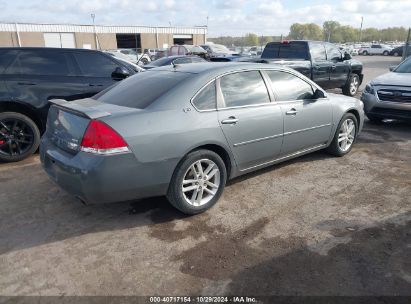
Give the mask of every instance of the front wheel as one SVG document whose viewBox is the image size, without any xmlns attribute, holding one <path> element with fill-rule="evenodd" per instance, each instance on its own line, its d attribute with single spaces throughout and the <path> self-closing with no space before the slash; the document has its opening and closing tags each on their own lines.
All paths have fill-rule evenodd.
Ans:
<svg viewBox="0 0 411 304">
<path fill-rule="evenodd" d="M 4 112 L 0 114 L 0 161 L 7 162 L 16 162 L 25 159 L 36 151 L 40 142 L 40 133 L 36 124 L 28 117 L 22 114 L 14 112 Z"/>
<path fill-rule="evenodd" d="M 388 51 L 384 51 L 383 54 L 384 56 L 388 56 L 389 54 L 389 52 Z"/>
<path fill-rule="evenodd" d="M 330 145 L 327 150 L 330 154 L 341 157 L 345 155 L 351 151 L 352 147 L 357 135 L 358 131 L 358 124 L 356 116 L 350 113 L 346 113 L 341 120 L 338 126 L 334 137 Z"/>
<path fill-rule="evenodd" d="M 360 83 L 358 74 L 351 74 L 349 79 L 346 84 L 342 89 L 344 95 L 349 96 L 354 96 L 357 94 Z"/>
<path fill-rule="evenodd" d="M 227 173 L 225 165 L 223 161 L 219 155 L 209 150 L 198 150 L 190 153 L 180 162 L 175 171 L 172 178 L 167 195 L 168 199 L 172 205 L 183 213 L 192 215 L 203 212 L 212 207 L 219 199 L 224 189 L 227 178 Z"/>
<path fill-rule="evenodd" d="M 398 52 L 394 52 L 393 56 L 398 57 L 399 55 L 399 53 Z"/>
<path fill-rule="evenodd" d="M 375 124 L 379 124 L 382 123 L 383 119 L 384 118 L 377 117 L 370 114 L 366 114 L 367 117 L 370 121 L 371 122 Z"/>
</svg>

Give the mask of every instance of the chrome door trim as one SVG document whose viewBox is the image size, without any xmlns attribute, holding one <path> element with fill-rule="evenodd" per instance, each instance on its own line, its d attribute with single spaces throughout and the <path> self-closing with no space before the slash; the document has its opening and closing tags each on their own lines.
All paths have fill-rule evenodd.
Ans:
<svg viewBox="0 0 411 304">
<path fill-rule="evenodd" d="M 278 135 L 269 136 L 252 140 L 238 143 L 237 143 L 232 146 L 236 147 L 249 144 L 254 143 L 271 139 L 277 138 L 283 136 L 283 134 L 276 134 Z"/>
<path fill-rule="evenodd" d="M 278 162 L 288 158 L 292 158 L 296 157 L 301 154 L 302 154 L 315 150 L 319 149 L 324 148 L 328 145 L 326 144 L 319 144 L 321 145 L 312 146 L 314 147 L 304 149 L 281 157 L 264 163 L 244 169 L 238 171 L 242 172 L 258 168 L 259 167 L 264 166 Z"/>
<path fill-rule="evenodd" d="M 308 128 L 298 130 L 289 132 L 285 132 L 284 135 L 284 136 L 298 133 L 311 130 L 320 128 L 329 126 L 333 125 L 330 123 L 329 124 L 325 124 L 321 125 Z"/>
</svg>

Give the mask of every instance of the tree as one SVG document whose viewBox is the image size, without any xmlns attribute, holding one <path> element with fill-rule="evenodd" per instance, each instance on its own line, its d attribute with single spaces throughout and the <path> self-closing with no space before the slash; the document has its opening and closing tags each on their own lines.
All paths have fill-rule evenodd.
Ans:
<svg viewBox="0 0 411 304">
<path fill-rule="evenodd" d="M 293 23 L 290 28 L 290 32 L 288 36 L 289 39 L 296 39 L 303 40 L 301 39 L 314 40 L 321 40 L 322 38 L 322 31 L 321 27 L 316 24 L 312 23 L 307 24 Z"/>
<path fill-rule="evenodd" d="M 259 41 L 258 36 L 256 34 L 252 33 L 249 33 L 245 35 L 245 37 L 244 41 L 246 46 L 254 46 L 258 45 Z"/>
<path fill-rule="evenodd" d="M 340 26 L 340 24 L 336 21 L 325 21 L 323 24 L 323 28 L 324 40 L 332 42 L 332 41 L 336 41 L 338 39 L 335 39 L 337 35 L 337 30 Z"/>
</svg>

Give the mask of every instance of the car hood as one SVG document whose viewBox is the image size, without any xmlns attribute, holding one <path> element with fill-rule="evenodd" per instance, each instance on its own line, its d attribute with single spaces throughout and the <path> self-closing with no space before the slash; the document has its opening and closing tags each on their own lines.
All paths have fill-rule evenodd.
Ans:
<svg viewBox="0 0 411 304">
<path fill-rule="evenodd" d="M 411 73 L 401 73 L 389 72 L 378 77 L 371 81 L 372 86 L 373 85 L 383 85 L 402 86 L 411 86 Z"/>
</svg>

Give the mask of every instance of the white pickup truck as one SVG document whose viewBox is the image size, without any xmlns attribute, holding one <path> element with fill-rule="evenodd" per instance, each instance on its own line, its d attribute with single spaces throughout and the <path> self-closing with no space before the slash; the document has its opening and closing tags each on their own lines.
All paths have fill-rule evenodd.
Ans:
<svg viewBox="0 0 411 304">
<path fill-rule="evenodd" d="M 389 55 L 389 54 L 392 49 L 390 46 L 382 44 L 372 44 L 372 45 L 360 48 L 359 53 L 361 55 L 382 55 L 386 56 Z"/>
</svg>

